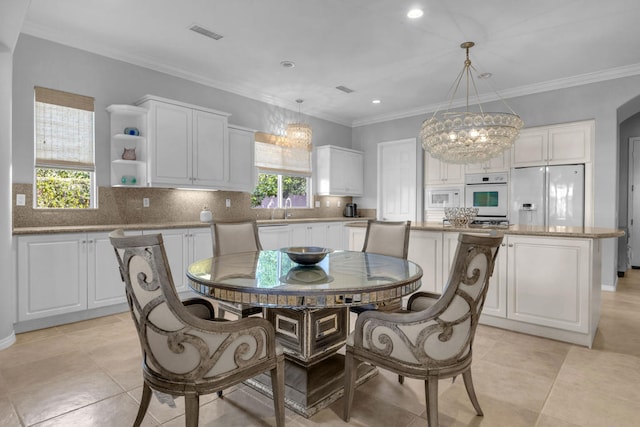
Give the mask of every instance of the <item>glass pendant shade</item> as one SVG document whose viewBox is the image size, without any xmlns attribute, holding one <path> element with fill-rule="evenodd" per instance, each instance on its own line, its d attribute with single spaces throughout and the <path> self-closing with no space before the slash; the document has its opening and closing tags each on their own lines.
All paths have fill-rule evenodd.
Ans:
<svg viewBox="0 0 640 427">
<path fill-rule="evenodd" d="M 312 130 L 309 124 L 302 123 L 292 123 L 288 125 L 286 131 L 286 138 L 287 142 L 293 146 L 303 147 L 307 147 L 311 146 L 312 142 Z"/>
<path fill-rule="evenodd" d="M 512 146 L 524 124 L 521 118 L 509 108 L 510 112 L 484 112 L 479 101 L 478 104 L 479 112 L 470 112 L 468 106 L 469 81 L 475 86 L 471 72 L 472 66 L 468 56 L 469 48 L 473 46 L 474 42 L 465 42 L 460 46 L 466 49 L 467 55 L 463 70 L 459 75 L 454 85 L 456 90 L 463 76 L 466 76 L 467 86 L 467 111 L 461 112 L 455 111 L 435 112 L 433 116 L 423 122 L 420 133 L 420 139 L 424 148 L 433 157 L 447 163 L 470 164 L 483 162 L 495 157 Z M 451 102 L 455 95 L 455 89 L 451 97 Z"/>
</svg>

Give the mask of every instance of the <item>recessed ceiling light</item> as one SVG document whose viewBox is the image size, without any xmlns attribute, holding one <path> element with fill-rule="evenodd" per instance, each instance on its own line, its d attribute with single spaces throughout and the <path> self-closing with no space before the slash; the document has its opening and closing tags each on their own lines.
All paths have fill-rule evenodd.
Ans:
<svg viewBox="0 0 640 427">
<path fill-rule="evenodd" d="M 280 65 L 285 68 L 293 68 L 295 67 L 295 63 L 293 61 L 289 61 L 285 60 L 280 62 Z"/>
<path fill-rule="evenodd" d="M 416 19 L 422 17 L 424 13 L 423 10 L 419 9 L 415 8 L 417 9 L 412 9 L 407 13 L 407 17 L 411 18 L 412 19 Z"/>
<path fill-rule="evenodd" d="M 381 102 L 381 100 L 379 99 L 376 99 L 372 100 L 372 103 L 375 104 L 380 104 Z"/>
<path fill-rule="evenodd" d="M 492 77 L 492 73 L 486 72 L 478 75 L 477 76 L 478 79 L 488 79 Z"/>
</svg>

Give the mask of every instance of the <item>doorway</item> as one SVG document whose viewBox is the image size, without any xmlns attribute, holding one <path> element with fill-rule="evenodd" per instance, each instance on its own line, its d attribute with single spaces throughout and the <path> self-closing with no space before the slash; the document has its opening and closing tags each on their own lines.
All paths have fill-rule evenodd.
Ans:
<svg viewBox="0 0 640 427">
<path fill-rule="evenodd" d="M 640 269 L 640 137 L 631 137 L 629 140 L 629 166 L 628 207 L 628 222 L 627 226 L 629 231 L 628 249 L 627 251 L 628 265 L 635 269 Z"/>
</svg>

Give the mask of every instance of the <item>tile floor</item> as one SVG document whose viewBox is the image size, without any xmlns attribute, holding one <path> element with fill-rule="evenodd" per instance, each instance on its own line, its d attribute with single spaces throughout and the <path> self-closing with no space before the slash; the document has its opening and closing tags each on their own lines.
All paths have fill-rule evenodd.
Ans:
<svg viewBox="0 0 640 427">
<path fill-rule="evenodd" d="M 483 326 L 478 327 L 473 366 L 474 382 L 485 417 L 476 417 L 461 382 L 440 381 L 439 419 L 442 426 L 535 426 L 539 427 L 588 426 L 640 426 L 640 270 L 633 270 L 619 280 L 617 293 L 603 292 L 602 316 L 593 349 L 586 348 Z M 138 341 L 128 313 L 21 334 L 13 346 L 0 352 L 0 426 L 130 426 L 135 417 L 141 392 L 140 355 Z M 426 425 L 423 382 L 407 379 L 403 386 L 398 383 L 395 375 L 381 370 L 378 376 L 357 389 L 350 424 L 360 426 L 400 426 L 413 427 Z M 223 400 L 212 394 L 201 399 L 200 426 L 265 426 L 275 424 L 271 401 L 246 386 L 239 386 L 226 391 Z M 153 400 L 143 426 L 184 426 L 184 405 L 182 399 L 176 400 L 177 408 L 172 408 Z M 307 420 L 287 409 L 287 426 L 342 425 L 342 399 Z"/>
</svg>

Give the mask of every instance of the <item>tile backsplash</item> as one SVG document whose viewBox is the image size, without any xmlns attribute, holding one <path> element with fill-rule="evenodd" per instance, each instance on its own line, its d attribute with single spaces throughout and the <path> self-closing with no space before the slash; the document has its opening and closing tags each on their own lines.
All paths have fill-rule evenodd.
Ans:
<svg viewBox="0 0 640 427">
<path fill-rule="evenodd" d="M 262 209 L 250 208 L 250 194 L 241 192 L 184 190 L 156 188 L 127 188 L 99 187 L 98 192 L 98 208 L 87 210 L 63 209 L 33 209 L 33 186 L 29 184 L 13 184 L 13 227 L 80 226 L 114 224 L 150 224 L 195 222 L 199 221 L 199 214 L 205 205 L 211 210 L 215 220 L 255 219 L 262 220 L 271 219 L 272 210 Z M 311 209 L 291 209 L 292 218 L 329 218 L 342 217 L 345 204 L 351 202 L 351 197 L 317 196 L 314 201 L 320 201 L 320 207 Z M 15 206 L 16 194 L 24 194 L 26 198 L 25 206 Z M 277 219 L 284 217 L 284 209 L 276 209 L 273 217 Z M 361 210 L 360 216 L 375 216 L 375 210 Z M 143 207 L 143 198 L 149 198 L 149 207 Z M 230 199 L 230 208 L 226 207 L 226 199 Z"/>
</svg>

